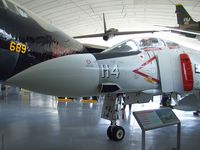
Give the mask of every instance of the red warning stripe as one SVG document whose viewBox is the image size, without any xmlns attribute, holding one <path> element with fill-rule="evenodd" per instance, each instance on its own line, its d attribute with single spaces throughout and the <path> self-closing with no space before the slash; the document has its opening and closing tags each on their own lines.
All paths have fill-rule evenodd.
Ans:
<svg viewBox="0 0 200 150">
<path fill-rule="evenodd" d="M 193 75 L 192 64 L 190 58 L 188 54 L 182 53 L 184 54 L 180 54 L 180 58 L 181 66 L 182 73 L 183 87 L 185 91 L 191 91 L 193 89 L 194 79 Z"/>
<path fill-rule="evenodd" d="M 144 63 L 138 68 L 132 71 L 135 73 L 140 75 L 153 81 L 158 83 L 161 81 L 159 80 L 144 73 L 139 71 L 139 70 L 143 68 L 150 63 L 155 60 L 156 60 L 156 56 L 153 57 Z"/>
<path fill-rule="evenodd" d="M 158 47 L 154 47 L 152 48 L 145 48 L 144 50 L 145 52 L 150 51 L 155 51 L 162 50 L 162 48 Z"/>
</svg>

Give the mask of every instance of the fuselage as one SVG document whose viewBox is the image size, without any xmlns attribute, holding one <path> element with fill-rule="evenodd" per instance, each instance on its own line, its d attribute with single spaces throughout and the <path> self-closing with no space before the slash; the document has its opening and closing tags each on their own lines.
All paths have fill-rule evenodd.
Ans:
<svg viewBox="0 0 200 150">
<path fill-rule="evenodd" d="M 0 0 L 0 81 L 3 81 L 20 72 L 32 66 L 47 60 L 58 57 L 70 54 L 87 52 L 82 44 L 72 38 L 41 19 L 31 12 L 15 3 L 7 0 Z"/>
<path fill-rule="evenodd" d="M 28 69 L 16 75 L 8 80 L 8 83 L 39 92 L 52 95 L 68 96 L 72 97 L 96 95 L 111 93 L 133 93 L 155 91 L 159 92 L 155 94 L 168 93 L 185 93 L 200 89 L 199 80 L 200 82 L 200 60 L 199 62 L 200 53 L 170 41 L 165 41 L 161 39 L 152 37 L 145 37 L 143 38 L 127 40 L 106 50 L 102 53 L 90 54 L 82 54 L 66 56 L 46 61 Z M 49 74 L 46 78 L 45 74 Z"/>
</svg>

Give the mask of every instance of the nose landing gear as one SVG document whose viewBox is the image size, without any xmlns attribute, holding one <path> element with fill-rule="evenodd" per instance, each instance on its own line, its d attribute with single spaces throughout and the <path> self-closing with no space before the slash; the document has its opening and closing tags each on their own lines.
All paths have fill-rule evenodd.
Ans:
<svg viewBox="0 0 200 150">
<path fill-rule="evenodd" d="M 119 119 L 119 110 L 121 105 L 120 104 L 120 95 L 116 95 L 114 94 L 112 95 L 106 95 L 105 98 L 102 110 L 102 118 L 106 119 L 111 121 L 111 125 L 109 126 L 107 130 L 107 134 L 108 138 L 115 141 L 119 141 L 123 140 L 123 139 L 125 135 L 125 131 L 123 127 L 117 125 L 116 121 Z"/>
<path fill-rule="evenodd" d="M 124 131 L 123 127 L 115 125 L 116 126 L 109 126 L 107 130 L 107 135 L 109 138 L 110 139 L 115 141 L 119 141 L 123 140 L 123 139 L 125 135 L 125 129 Z"/>
<path fill-rule="evenodd" d="M 161 105 L 165 107 L 171 107 L 171 96 L 167 94 L 163 94 L 162 97 L 161 101 Z"/>
</svg>

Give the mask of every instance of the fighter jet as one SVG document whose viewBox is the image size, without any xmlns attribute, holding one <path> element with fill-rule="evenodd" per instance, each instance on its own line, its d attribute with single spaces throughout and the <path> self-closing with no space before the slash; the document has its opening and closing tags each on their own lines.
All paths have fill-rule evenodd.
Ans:
<svg viewBox="0 0 200 150">
<path fill-rule="evenodd" d="M 0 58 L 0 69 L 1 67 L 0 76 L 0 81 L 3 81 L 16 74 L 32 66 L 44 61 L 62 56 L 67 55 L 78 53 L 99 52 L 105 49 L 101 46 L 88 45 L 84 45 L 70 37 L 64 33 L 34 14 L 34 13 L 11 1 L 7 0 L 0 0 Z"/>
<path fill-rule="evenodd" d="M 90 54 L 80 54 L 64 56 L 50 60 L 44 62 L 29 68 L 8 79 L 6 84 L 16 85 L 30 90 L 47 94 L 75 97 L 80 96 L 101 95 L 105 95 L 104 104 L 102 110 L 102 117 L 111 121 L 111 124 L 108 128 L 107 133 L 109 138 L 117 141 L 123 139 L 125 134 L 123 127 L 117 125 L 118 113 L 118 101 L 122 95 L 126 94 L 126 99 L 131 103 L 148 103 L 154 95 L 168 94 L 176 99 L 178 107 L 177 108 L 185 110 L 196 110 L 200 108 L 200 97 L 199 93 L 200 87 L 200 52 L 180 45 L 169 40 L 164 40 L 160 38 L 150 37 L 141 37 L 143 38 L 130 39 L 116 45 L 100 53 Z M 181 98 L 177 98 L 177 95 L 181 95 Z"/>
<path fill-rule="evenodd" d="M 199 41 L 200 39 L 200 21 L 194 21 L 187 11 L 186 10 L 182 4 L 177 4 L 176 6 L 176 10 L 175 12 L 177 16 L 177 21 L 178 27 L 173 27 L 161 26 L 164 27 L 168 27 L 166 28 L 171 29 L 171 31 L 176 33 L 180 33 L 188 37 L 197 38 Z"/>
</svg>

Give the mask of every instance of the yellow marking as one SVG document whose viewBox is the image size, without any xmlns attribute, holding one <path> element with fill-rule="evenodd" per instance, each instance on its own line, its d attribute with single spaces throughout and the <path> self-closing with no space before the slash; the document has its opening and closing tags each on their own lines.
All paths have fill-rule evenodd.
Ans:
<svg viewBox="0 0 200 150">
<path fill-rule="evenodd" d="M 148 82 L 153 84 L 156 83 L 155 81 L 150 78 L 144 78 L 144 80 Z"/>
<path fill-rule="evenodd" d="M 59 98 L 58 97 L 58 102 L 72 102 L 74 100 L 71 99 Z"/>
<path fill-rule="evenodd" d="M 83 103 L 96 103 L 98 101 L 96 100 L 79 100 Z"/>
<path fill-rule="evenodd" d="M 25 44 L 12 41 L 11 41 L 9 45 L 9 49 L 11 52 L 15 52 L 25 54 L 27 50 L 27 46 Z"/>
<path fill-rule="evenodd" d="M 30 93 L 30 91 L 25 89 L 21 89 L 20 92 L 20 93 L 22 96 L 25 95 L 29 95 Z"/>
<path fill-rule="evenodd" d="M 29 104 L 30 102 L 30 91 L 29 91 L 25 89 L 21 89 L 20 91 L 21 99 L 23 104 Z"/>
<path fill-rule="evenodd" d="M 29 90 L 25 89 L 24 89 L 22 87 L 21 92 L 28 92 L 26 93 L 31 92 Z"/>
</svg>

